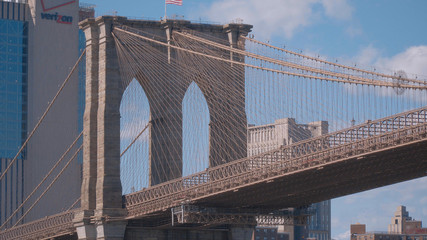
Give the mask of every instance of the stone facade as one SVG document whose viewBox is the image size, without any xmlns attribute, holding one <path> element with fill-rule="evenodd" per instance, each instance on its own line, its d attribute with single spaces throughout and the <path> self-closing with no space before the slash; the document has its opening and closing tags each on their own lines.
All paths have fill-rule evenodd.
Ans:
<svg viewBox="0 0 427 240">
<path fill-rule="evenodd" d="M 123 239 L 127 223 L 123 221 L 106 221 L 107 219 L 116 218 L 123 219 L 126 213 L 122 206 L 122 191 L 120 177 L 120 103 L 125 88 L 120 73 L 116 48 L 112 34 L 112 29 L 115 23 L 119 23 L 129 25 L 135 28 L 143 29 L 160 36 L 169 36 L 172 28 L 179 29 L 180 24 L 188 28 L 193 28 L 197 31 L 206 31 L 210 34 L 228 39 L 233 47 L 244 47 L 243 43 L 238 36 L 245 35 L 250 31 L 251 25 L 194 25 L 186 21 L 177 22 L 171 21 L 160 22 L 148 21 L 132 21 L 119 17 L 100 17 L 96 19 L 87 19 L 80 24 L 85 33 L 87 42 L 86 75 L 86 107 L 84 117 L 84 135 L 83 180 L 81 198 L 82 211 L 77 215 L 74 221 L 80 239 Z M 135 76 L 145 91 L 150 104 L 150 185 L 154 185 L 182 176 L 182 154 L 165 150 L 164 146 L 174 146 L 174 149 L 182 149 L 182 122 L 175 121 L 182 118 L 181 102 L 186 92 L 171 87 L 157 92 L 155 90 L 170 84 L 155 85 L 162 81 L 169 83 L 180 80 L 179 75 L 174 74 L 167 62 L 156 66 L 171 74 L 163 79 L 154 81 L 142 75 Z M 210 134 L 210 165 L 214 166 L 229 161 L 246 157 L 246 119 L 244 103 L 232 108 L 233 114 L 226 111 L 232 111 L 219 103 L 205 89 L 215 87 L 215 83 L 208 83 L 201 80 L 197 84 L 205 95 L 211 115 Z M 232 100 L 237 97 L 242 98 L 239 102 L 244 102 L 244 74 L 237 76 L 232 76 L 233 80 L 218 74 L 218 88 L 224 85 L 221 81 L 236 83 L 230 85 L 232 96 L 220 96 Z M 252 236 L 252 228 L 230 227 L 226 238 L 217 236 L 221 239 L 246 239 L 248 234 Z M 223 146 L 224 138 L 219 126 L 223 129 L 230 129 L 236 131 L 234 144 Z M 141 234 L 130 229 L 125 237 L 131 240 L 133 235 L 148 239 L 152 239 L 148 230 Z M 165 172 L 163 165 L 172 164 L 178 167 Z M 161 231 L 155 239 L 161 239 L 162 234 L 168 235 L 168 231 Z M 216 234 L 208 233 L 213 239 L 217 239 Z M 239 121 L 230 121 L 226 118 L 235 118 Z M 211 116 L 220 112 L 222 116 Z M 184 234 L 196 234 L 190 231 Z M 164 99 L 166 91 L 168 98 Z M 169 102 L 175 100 L 175 105 Z"/>
<path fill-rule="evenodd" d="M 252 125 L 248 125 L 248 156 L 256 155 L 261 153 L 279 148 L 281 146 L 288 145 L 306 139 L 319 136 L 328 132 L 328 123 L 324 121 L 318 121 L 305 124 L 297 124 L 294 118 L 277 119 L 273 124 L 261 125 L 256 126 Z"/>
</svg>

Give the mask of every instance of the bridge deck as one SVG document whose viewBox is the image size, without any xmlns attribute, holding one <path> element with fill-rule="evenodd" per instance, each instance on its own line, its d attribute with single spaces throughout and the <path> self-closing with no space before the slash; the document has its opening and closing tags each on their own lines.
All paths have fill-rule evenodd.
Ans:
<svg viewBox="0 0 427 240">
<path fill-rule="evenodd" d="M 132 219 L 159 212 L 186 202 L 225 207 L 263 207 L 280 208 L 294 206 L 300 206 L 381 186 L 426 175 L 427 167 L 427 160 L 423 152 L 426 139 L 427 116 L 425 108 L 412 111 L 381 119 L 316 138 L 294 144 L 257 156 L 236 161 L 213 168 L 207 170 L 194 175 L 152 187 L 148 189 L 125 196 L 125 206 L 128 210 L 128 218 Z"/>
<path fill-rule="evenodd" d="M 363 191 L 412 179 L 425 176 L 427 169 L 427 140 L 421 141 L 395 147 L 391 147 L 370 153 L 362 154 L 332 162 L 316 165 L 303 170 L 299 170 L 275 177 L 267 178 L 257 182 L 236 187 L 207 196 L 200 197 L 193 200 L 193 204 L 200 205 L 227 207 L 239 207 L 276 209 L 280 208 L 304 206 L 312 203 Z"/>
<path fill-rule="evenodd" d="M 157 215 L 161 216 L 170 213 L 170 208 L 186 203 L 203 206 L 234 208 L 256 208 L 273 209 L 296 206 L 301 206 L 320 201 L 424 176 L 427 172 L 427 116 L 426 109 L 419 109 L 373 122 L 288 146 L 255 157 L 240 160 L 213 168 L 191 176 L 162 184 L 124 197 L 124 205 L 128 211 L 127 219 L 151 218 Z M 0 233 L 0 239 L 36 239 L 61 235 L 72 234 L 74 212 L 66 212 L 7 230 Z"/>
</svg>

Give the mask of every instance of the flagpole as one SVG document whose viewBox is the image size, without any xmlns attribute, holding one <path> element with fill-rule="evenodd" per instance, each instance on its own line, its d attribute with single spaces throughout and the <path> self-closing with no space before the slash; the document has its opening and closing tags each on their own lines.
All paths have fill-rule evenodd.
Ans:
<svg viewBox="0 0 427 240">
<path fill-rule="evenodd" d="M 166 22 L 167 19 L 167 7 L 166 0 L 165 1 L 165 15 L 164 18 Z"/>
</svg>

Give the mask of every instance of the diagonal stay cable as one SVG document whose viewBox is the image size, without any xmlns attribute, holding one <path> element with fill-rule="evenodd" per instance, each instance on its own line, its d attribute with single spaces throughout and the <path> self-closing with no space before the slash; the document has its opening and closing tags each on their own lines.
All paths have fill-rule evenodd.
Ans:
<svg viewBox="0 0 427 240">
<path fill-rule="evenodd" d="M 194 40 L 199 41 L 212 46 L 247 56 L 248 57 L 257 59 L 271 63 L 280 65 L 301 70 L 310 72 L 314 74 L 318 74 L 356 81 L 360 81 L 360 83 L 368 82 L 381 84 L 383 81 L 376 80 L 369 78 L 362 77 L 350 74 L 340 73 L 335 72 L 327 70 L 315 68 L 304 65 L 293 63 L 287 61 L 283 61 L 265 56 L 252 53 L 245 50 L 241 50 L 234 48 L 230 49 L 230 47 L 192 35 L 192 34 L 175 31 L 174 33 Z M 394 79 L 400 79 L 399 77 L 388 75 L 382 75 L 383 77 Z M 378 73 L 372 72 L 368 73 L 374 75 L 379 75 Z M 411 81 L 413 80 L 405 78 L 404 81 Z M 352 68 L 353 71 L 359 71 L 359 69 Z M 366 71 L 360 70 L 360 72 L 366 73 Z"/>
<path fill-rule="evenodd" d="M 35 206 L 41 199 L 50 189 L 53 185 L 63 173 L 71 163 L 77 156 L 80 151 L 82 150 L 83 146 L 82 144 L 76 151 L 66 164 L 52 181 L 42 193 L 28 209 L 17 221 L 12 227 L 14 227 L 18 225 L 23 219 Z"/>
<path fill-rule="evenodd" d="M 186 71 L 189 67 L 194 65 L 193 61 L 189 62 L 184 61 L 185 56 L 183 55 L 181 56 L 180 57 L 180 65 L 184 67 L 178 68 L 182 74 L 186 74 L 189 75 L 185 78 L 195 80 L 194 76 L 194 72 L 198 72 L 196 71 Z M 133 41 L 127 42 L 126 38 L 122 38 L 123 33 L 116 32 L 119 39 L 120 38 L 121 43 L 123 40 L 125 45 L 126 43 L 128 48 L 129 47 L 143 48 L 143 45 L 134 43 Z M 160 65 L 162 60 L 158 57 L 162 55 L 160 54 L 152 54 L 152 57 L 156 58 L 156 65 L 154 61 L 149 63 L 153 66 L 158 66 Z M 168 146 L 167 149 L 163 148 L 162 151 L 173 151 L 175 147 L 171 146 Z M 149 54 L 143 53 L 145 54 L 135 54 L 134 57 L 143 56 L 144 56 L 144 61 Z M 127 53 L 130 54 L 138 52 L 138 49 L 129 49 L 131 50 Z M 228 89 L 225 85 L 224 87 L 219 90 L 224 90 L 228 91 Z M 169 64 L 175 65 L 173 64 L 177 65 L 179 63 L 173 61 Z M 164 71 L 158 71 L 157 74 L 164 74 Z M 181 87 L 187 88 L 186 87 L 184 82 L 183 85 L 178 85 Z M 209 73 L 205 73 L 207 78 L 209 77 Z M 135 61 L 129 61 L 132 62 L 141 62 L 137 60 L 133 60 Z M 214 67 L 211 68 L 215 69 L 218 69 L 220 66 L 218 68 Z M 154 73 L 152 72 L 154 71 L 149 71 L 151 72 L 146 74 Z M 225 134 L 229 133 L 225 131 L 224 134 Z M 115 36 L 115 34 L 113 31 L 113 36 Z M 179 119 L 180 122 L 183 119 Z M 212 61 L 213 63 L 211 64 L 216 64 Z M 179 166 L 175 166 L 175 168 L 177 167 Z M 166 172 L 163 174 L 167 174 Z M 153 76 L 156 77 L 158 76 Z M 233 141 L 235 140 L 230 140 Z"/>
<path fill-rule="evenodd" d="M 77 200 L 76 198 L 76 201 L 68 208 L 66 212 L 69 212 L 70 211 L 80 202 L 81 198 L 80 196 Z"/>
<path fill-rule="evenodd" d="M 121 157 L 127 152 L 132 145 L 136 142 L 139 137 L 143 134 L 150 124 L 151 123 L 148 123 L 133 140 L 126 148 L 125 151 L 124 149 L 120 156 Z"/>
<path fill-rule="evenodd" d="M 294 76 L 306 78 L 311 79 L 315 79 L 328 81 L 335 82 L 348 83 L 370 85 L 375 86 L 394 87 L 394 85 L 390 83 L 383 83 L 363 82 L 355 81 L 344 79 L 340 79 L 327 77 L 323 77 L 298 73 L 291 72 L 287 71 L 273 69 L 260 66 L 256 66 L 237 61 L 226 59 L 219 57 L 213 56 L 199 52 L 172 45 L 151 39 L 135 33 L 116 27 L 114 30 L 120 31 L 140 38 L 157 44 L 169 47 L 186 52 L 196 55 L 218 60 L 225 62 L 237 64 L 238 65 L 252 68 L 262 70 Z M 410 85 L 404 84 L 406 85 L 401 85 L 401 88 L 414 89 L 420 89 L 424 90 L 427 89 L 427 86 L 416 86 Z"/>
<path fill-rule="evenodd" d="M 0 227 L 0 229 L 3 229 L 4 227 L 15 215 L 26 203 L 35 193 L 40 187 L 47 179 L 58 166 L 75 145 L 83 134 L 83 132 L 82 131 L 70 146 L 64 153 L 61 157 L 51 169 L 45 176 L 42 180 L 33 190 L 21 204 L 15 210 L 6 220 Z"/>
<path fill-rule="evenodd" d="M 86 52 L 86 50 L 84 50 L 70 72 L 58 91 L 52 100 L 42 116 L 25 141 L 22 145 L 18 152 L 13 159 L 2 173 L 0 176 L 0 181 L 2 180 L 8 171 L 12 166 L 14 164 L 18 157 L 26 146 L 29 141 L 35 133 L 38 128 L 39 127 L 46 116 L 55 102 L 59 95 L 62 91 L 74 72 L 77 68 L 79 64 Z"/>
</svg>

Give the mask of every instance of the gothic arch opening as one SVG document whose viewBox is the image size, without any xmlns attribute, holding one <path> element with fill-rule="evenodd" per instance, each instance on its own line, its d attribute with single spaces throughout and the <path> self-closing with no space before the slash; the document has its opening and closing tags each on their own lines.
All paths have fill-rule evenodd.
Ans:
<svg viewBox="0 0 427 240">
<path fill-rule="evenodd" d="M 209 123 L 210 119 L 208 105 L 205 97 L 199 87 L 194 81 L 189 86 L 182 101 L 183 128 L 182 132 L 183 150 L 183 176 L 187 176 L 205 169 L 209 166 Z"/>
<path fill-rule="evenodd" d="M 121 155 L 120 166 L 120 175 L 122 186 L 122 193 L 126 194 L 138 191 L 148 186 L 149 180 L 149 128 L 150 108 L 148 99 L 145 92 L 137 80 L 133 79 L 127 87 L 123 94 L 120 106 L 120 113 L 121 117 L 120 122 L 120 151 Z"/>
</svg>

